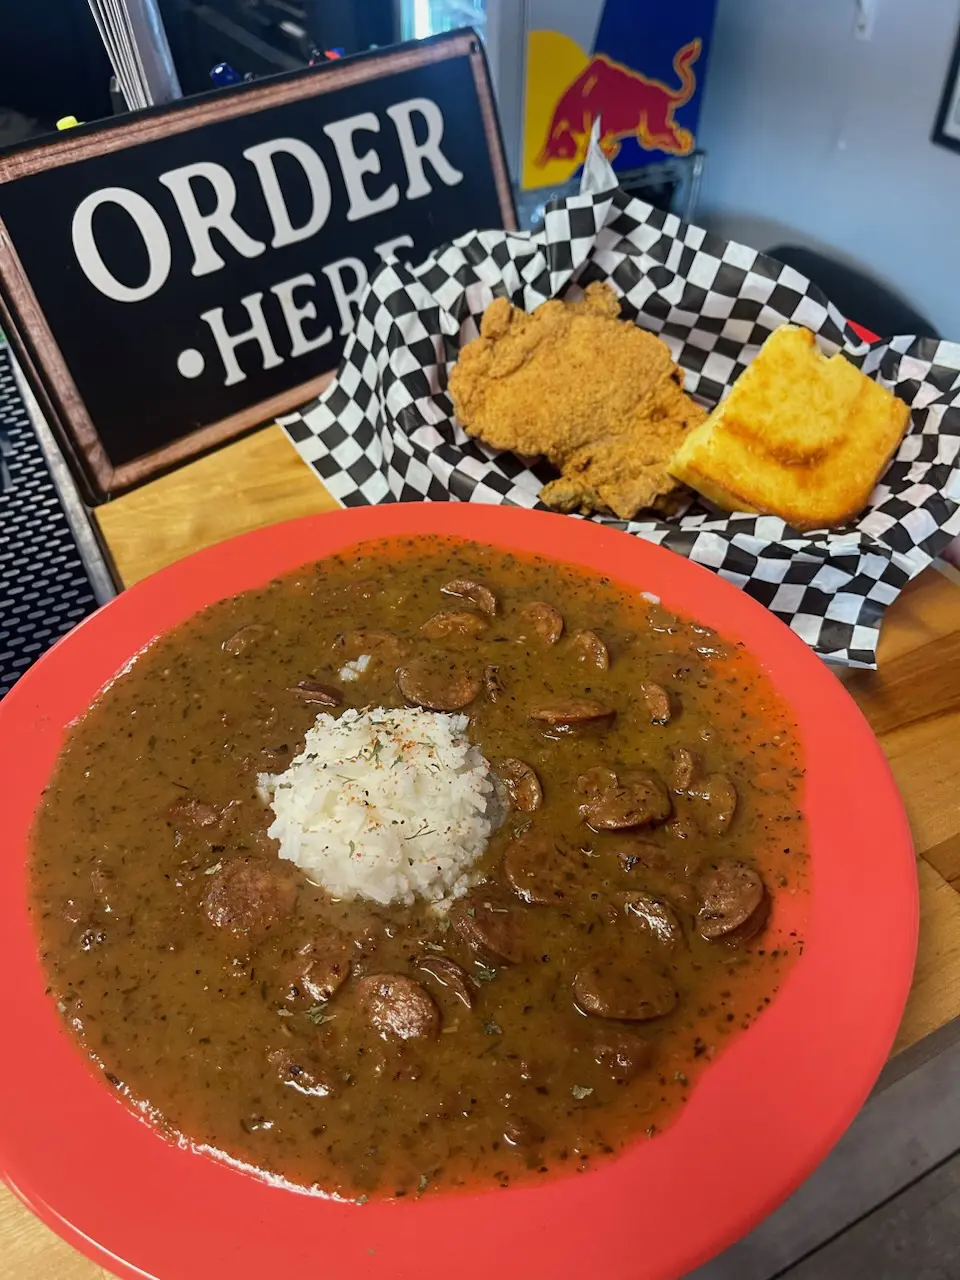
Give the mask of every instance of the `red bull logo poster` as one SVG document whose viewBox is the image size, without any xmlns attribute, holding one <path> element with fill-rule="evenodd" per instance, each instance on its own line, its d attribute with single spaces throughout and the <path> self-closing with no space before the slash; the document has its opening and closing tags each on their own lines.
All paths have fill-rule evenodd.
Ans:
<svg viewBox="0 0 960 1280">
<path fill-rule="evenodd" d="M 601 119 L 601 145 L 617 170 L 627 170 L 671 157 L 687 155 L 695 148 L 701 98 L 717 0 L 583 0 L 575 6 L 552 3 L 531 4 L 531 28 L 528 33 L 525 90 L 522 186 L 527 189 L 559 185 L 570 179 L 582 164 L 594 122 Z M 549 30 L 534 27 L 538 8 L 551 23 Z M 569 9 L 569 21 L 560 18 Z"/>
</svg>

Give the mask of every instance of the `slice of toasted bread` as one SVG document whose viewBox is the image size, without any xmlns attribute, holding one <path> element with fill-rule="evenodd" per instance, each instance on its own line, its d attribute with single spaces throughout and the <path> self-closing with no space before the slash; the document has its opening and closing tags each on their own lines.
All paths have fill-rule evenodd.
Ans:
<svg viewBox="0 0 960 1280">
<path fill-rule="evenodd" d="M 801 530 L 848 525 L 863 509 L 876 482 L 899 445 L 909 422 L 909 408 L 887 389 L 872 381 L 839 354 L 827 359 L 818 349 L 812 332 L 788 324 L 774 331 L 725 399 L 703 423 L 689 433 L 669 464 L 670 473 L 724 509 L 774 514 Z"/>
</svg>

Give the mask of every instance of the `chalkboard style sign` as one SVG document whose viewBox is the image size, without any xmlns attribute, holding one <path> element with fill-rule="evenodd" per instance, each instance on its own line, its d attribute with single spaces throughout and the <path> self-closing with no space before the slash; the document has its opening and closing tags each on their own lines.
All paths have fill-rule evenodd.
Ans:
<svg viewBox="0 0 960 1280">
<path fill-rule="evenodd" d="M 95 499 L 109 496 L 313 397 L 336 368 L 359 294 L 378 259 L 394 248 L 412 262 L 471 227 L 516 226 L 509 182 L 483 53 L 473 32 L 461 32 L 243 86 L 70 132 L 51 142 L 0 157 L 0 324 L 10 332 L 42 403 Z"/>
</svg>

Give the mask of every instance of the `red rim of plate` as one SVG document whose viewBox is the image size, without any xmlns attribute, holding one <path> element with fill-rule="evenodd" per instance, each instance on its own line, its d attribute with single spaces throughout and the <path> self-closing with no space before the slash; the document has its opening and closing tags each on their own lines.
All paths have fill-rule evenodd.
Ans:
<svg viewBox="0 0 960 1280">
<path fill-rule="evenodd" d="M 88 1256 L 124 1277 L 195 1280 L 221 1274 L 244 1280 L 280 1273 L 421 1280 L 457 1273 L 460 1280 L 488 1280 L 490 1273 L 520 1277 L 674 1277 L 730 1245 L 776 1207 L 820 1162 L 855 1116 L 888 1056 L 907 998 L 916 951 L 918 896 L 913 847 L 904 811 L 878 742 L 840 683 L 802 641 L 760 605 L 711 573 L 661 548 L 594 523 L 511 508 L 439 503 L 395 505 L 330 513 L 260 530 L 198 553 L 123 593 L 61 641 L 21 679 L 0 706 L 0 776 L 4 781 L 0 883 L 0 1017 L 6 1048 L 0 1059 L 0 1173 L 37 1216 Z M 48 999 L 26 908 L 27 831 L 68 724 L 84 711 L 97 691 L 152 638 L 212 602 L 364 540 L 390 536 L 447 534 L 580 564 L 662 598 L 664 604 L 745 642 L 795 712 L 806 751 L 806 795 L 812 874 L 804 952 L 769 1010 L 709 1067 L 679 1118 L 664 1134 L 589 1173 L 480 1194 L 440 1193 L 415 1202 L 343 1204 L 285 1189 L 165 1140 L 124 1106 L 82 1058 Z"/>
</svg>

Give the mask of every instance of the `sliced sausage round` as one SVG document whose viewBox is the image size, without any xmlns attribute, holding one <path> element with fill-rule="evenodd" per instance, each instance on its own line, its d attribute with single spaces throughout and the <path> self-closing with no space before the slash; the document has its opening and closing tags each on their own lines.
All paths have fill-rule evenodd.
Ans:
<svg viewBox="0 0 960 1280">
<path fill-rule="evenodd" d="M 245 856 L 235 858 L 213 876 L 202 902 L 204 914 L 214 926 L 236 936 L 261 937 L 282 922 L 293 910 L 298 892 L 297 885 L 290 875 L 264 858 Z"/>
<path fill-rule="evenodd" d="M 483 884 L 473 888 L 463 897 L 457 900 L 450 912 L 451 922 L 465 943 L 482 958 L 491 963 L 520 963 L 523 958 L 523 910 L 514 898 L 494 884 Z"/>
<path fill-rule="evenodd" d="M 337 708 L 342 704 L 343 699 L 341 693 L 335 687 L 308 679 L 300 682 L 289 690 L 306 704 L 316 705 L 332 709 Z"/>
<path fill-rule="evenodd" d="M 420 631 L 423 636 L 434 641 L 450 641 L 457 644 L 475 642 L 488 628 L 489 624 L 486 618 L 478 613 L 467 610 L 444 610 L 435 614 L 421 626 Z"/>
<path fill-rule="evenodd" d="M 460 598 L 468 601 L 490 617 L 496 616 L 497 611 L 497 603 L 496 598 L 490 590 L 481 584 L 465 579 L 455 579 L 442 585 L 440 589 L 443 594 Z"/>
<path fill-rule="evenodd" d="M 676 913 L 670 904 L 649 894 L 640 892 L 625 895 L 622 904 L 627 917 L 639 924 L 652 938 L 666 948 L 671 950 L 683 943 L 683 932 Z"/>
<path fill-rule="evenodd" d="M 357 998 L 370 1024 L 383 1039 L 407 1040 L 433 1038 L 439 1031 L 440 1017 L 439 1010 L 426 990 L 415 980 L 400 974 L 376 974 L 360 979 L 356 985 Z"/>
<path fill-rule="evenodd" d="M 627 829 L 650 825 L 667 820 L 672 812 L 670 797 L 661 779 L 651 770 L 630 770 L 614 776 L 614 783 L 601 790 L 579 806 L 580 816 L 591 828 L 598 831 Z"/>
<path fill-rule="evenodd" d="M 577 1004 L 585 1012 L 595 1016 L 631 1021 L 645 1021 L 663 1016 L 671 1012 L 677 1004 L 678 994 L 670 977 L 652 965 L 634 963 L 628 968 L 619 969 L 607 964 L 594 964 L 581 969 L 576 975 L 573 988 Z"/>
<path fill-rule="evenodd" d="M 580 794 L 593 798 L 601 795 L 604 791 L 617 786 L 617 776 L 615 772 L 602 766 L 592 766 L 579 776 L 576 783 L 576 789 Z"/>
<path fill-rule="evenodd" d="M 610 666 L 609 651 L 601 638 L 593 630 L 582 630 L 575 633 L 570 640 L 576 656 L 576 660 L 588 666 L 605 672 Z"/>
<path fill-rule="evenodd" d="M 325 941 L 309 942 L 299 949 L 289 970 L 285 999 L 295 999 L 302 997 L 318 1003 L 330 1000 L 343 984 L 351 972 L 351 960 L 347 946 L 342 939 L 330 939 Z"/>
<path fill-rule="evenodd" d="M 708 862 L 699 869 L 693 883 L 700 902 L 697 921 L 701 936 L 708 941 L 723 939 L 741 941 L 753 936 L 765 924 L 768 908 L 767 895 L 763 880 L 755 869 L 736 859 L 731 858 Z"/>
<path fill-rule="evenodd" d="M 640 683 L 640 689 L 649 714 L 651 723 L 658 725 L 665 725 L 670 721 L 672 712 L 670 696 L 666 690 L 660 684 L 648 681 Z"/>
<path fill-rule="evenodd" d="M 556 738 L 581 735 L 588 732 L 606 729 L 612 724 L 616 716 L 616 711 L 593 699 L 585 698 L 571 698 L 533 709 L 530 713 L 530 718 L 545 737 Z"/>
<path fill-rule="evenodd" d="M 266 625 L 255 623 L 243 627 L 222 642 L 221 649 L 233 656 L 240 656 L 250 649 L 268 634 L 269 629 Z"/>
<path fill-rule="evenodd" d="M 503 876 L 524 902 L 541 905 L 562 905 L 579 887 L 579 867 L 570 853 L 562 849 L 551 837 L 539 832 L 531 831 L 514 839 L 508 847 L 503 860 Z"/>
<path fill-rule="evenodd" d="M 695 785 L 691 792 L 698 802 L 695 811 L 695 818 L 698 826 L 704 835 L 721 836 L 726 832 L 735 814 L 738 798 L 735 786 L 724 774 L 714 774 L 709 776 L 702 782 Z"/>
<path fill-rule="evenodd" d="M 520 639 L 527 639 L 530 632 L 548 645 L 555 644 L 560 638 L 564 629 L 564 620 L 558 610 L 546 602 L 534 601 L 523 607 L 519 613 L 524 629 Z"/>
<path fill-rule="evenodd" d="M 412 660 L 397 671 L 397 685 L 406 702 L 426 709 L 447 712 L 460 710 L 474 702 L 481 692 L 481 681 L 475 672 L 467 670 L 439 655 L 426 655 Z"/>
<path fill-rule="evenodd" d="M 469 1009 L 473 1007 L 474 999 L 474 987 L 465 971 L 450 957 L 440 954 L 425 954 L 415 961 L 416 967 L 437 981 L 441 986 L 450 990 L 456 998 Z"/>
<path fill-rule="evenodd" d="M 493 665 L 487 665 L 483 671 L 483 688 L 488 701 L 495 703 L 502 697 L 504 690 L 498 667 Z"/>
<path fill-rule="evenodd" d="M 625 1082 L 634 1079 L 648 1070 L 653 1058 L 653 1050 L 649 1042 L 631 1031 L 612 1024 L 601 1029 L 594 1037 L 591 1048 L 594 1060 L 616 1080 Z"/>
<path fill-rule="evenodd" d="M 701 763 L 697 754 L 684 747 L 678 747 L 672 752 L 673 766 L 673 772 L 671 781 L 673 790 L 679 794 L 688 792 L 700 776 L 701 768 Z"/>
<path fill-rule="evenodd" d="M 504 758 L 497 764 L 497 772 L 502 779 L 513 809 L 522 812 L 532 812 L 540 808 L 542 801 L 542 788 L 538 777 L 534 769 L 523 761 L 515 758 Z"/>
</svg>

